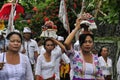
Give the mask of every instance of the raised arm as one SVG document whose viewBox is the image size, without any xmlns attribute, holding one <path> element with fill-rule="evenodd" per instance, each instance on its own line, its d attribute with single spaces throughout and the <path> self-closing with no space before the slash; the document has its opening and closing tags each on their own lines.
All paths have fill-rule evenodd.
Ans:
<svg viewBox="0 0 120 80">
<path fill-rule="evenodd" d="M 65 48 L 69 50 L 71 47 L 71 43 L 73 39 L 75 36 L 75 35 L 80 28 L 80 22 L 82 21 L 79 17 L 76 21 L 76 23 L 75 27 L 72 31 L 68 36 L 65 41 L 64 44 L 64 45 L 67 47 Z"/>
<path fill-rule="evenodd" d="M 81 28 L 80 24 L 82 20 L 89 20 L 87 19 L 92 18 L 92 17 L 93 16 L 88 13 L 82 13 L 84 14 L 80 15 L 81 16 L 77 18 L 75 27 L 73 31 L 69 34 L 64 43 L 66 47 L 67 50 L 68 48 L 68 51 L 71 47 L 71 43 L 72 41 L 75 36 L 75 35 L 80 28 Z"/>
<path fill-rule="evenodd" d="M 66 49 L 65 48 L 65 47 L 62 43 L 57 40 L 53 38 L 50 38 L 56 43 L 54 44 L 59 45 L 62 51 L 62 53 L 64 53 Z"/>
</svg>

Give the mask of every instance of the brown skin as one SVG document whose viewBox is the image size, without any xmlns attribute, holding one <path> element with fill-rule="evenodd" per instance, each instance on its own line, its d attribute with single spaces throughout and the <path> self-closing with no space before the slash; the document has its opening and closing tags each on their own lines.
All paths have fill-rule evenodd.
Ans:
<svg viewBox="0 0 120 80">
<path fill-rule="evenodd" d="M 44 53 L 44 56 L 47 62 L 50 62 L 51 61 L 51 51 L 55 48 L 55 45 L 59 45 L 61 47 L 63 53 L 65 51 L 65 48 L 63 44 L 55 39 L 53 38 L 51 38 L 51 40 L 48 40 L 44 46 L 46 50 L 46 52 Z M 40 76 L 39 75 L 36 75 L 36 80 L 40 80 Z M 54 78 L 50 78 L 46 80 L 54 80 Z M 51 40 L 53 40 L 51 41 Z M 54 41 L 52 42 L 52 41 Z"/>
<path fill-rule="evenodd" d="M 108 51 L 108 49 L 104 47 L 103 49 L 102 47 L 101 55 L 107 63 Z"/>
<path fill-rule="evenodd" d="M 25 40 L 28 41 L 29 41 L 31 37 L 31 33 L 24 33 L 23 35 Z"/>
<path fill-rule="evenodd" d="M 23 34 L 25 41 L 29 41 L 31 36 L 31 33 L 23 33 Z M 24 54 L 25 52 L 26 54 L 26 49 L 24 47 L 23 50 L 20 52 Z"/>
<path fill-rule="evenodd" d="M 94 43 L 91 37 L 89 36 L 87 36 L 84 43 L 81 45 L 81 49 L 79 50 L 81 50 L 85 61 L 89 63 L 92 63 L 93 61 L 93 57 L 91 53 Z M 82 20 L 83 19 L 85 19 L 81 17 L 76 20 L 76 25 L 73 31 L 69 34 L 64 43 L 66 47 L 66 49 L 70 50 L 71 48 L 72 41 L 75 36 L 75 35 L 77 32 L 77 30 L 78 32 L 81 27 L 80 24 Z M 96 79 L 99 80 L 104 80 L 102 76 L 101 79 Z M 86 32 L 85 31 L 85 33 L 86 33 Z"/>
<path fill-rule="evenodd" d="M 92 38 L 89 36 L 87 36 L 85 41 L 86 42 L 81 45 L 81 50 L 83 54 L 85 61 L 91 63 L 93 62 L 92 58 L 92 54 L 89 54 L 91 51 L 93 47 L 93 43 L 94 45 Z M 69 49 L 67 50 L 71 49 L 71 43 L 74 37 L 77 32 L 81 27 L 80 24 L 82 21 L 83 20 L 85 19 L 84 15 L 87 15 L 89 13 L 84 13 L 83 15 L 78 18 L 77 17 L 76 24 L 76 25 L 73 31 L 69 34 L 64 43 L 66 47 L 66 49 Z M 87 30 L 87 31 L 82 32 L 84 33 L 92 33 L 90 32 Z M 85 18 L 87 19 L 87 17 Z"/>
<path fill-rule="evenodd" d="M 5 63 L 4 62 L 0 62 L 0 70 L 2 70 L 4 66 Z"/>
<path fill-rule="evenodd" d="M 20 63 L 20 59 L 19 54 L 18 55 L 21 45 L 21 40 L 19 36 L 15 34 L 13 34 L 10 38 L 10 43 L 9 41 L 8 49 L 6 53 L 7 53 L 6 56 L 7 63 L 11 64 L 15 64 L 13 65 L 18 64 Z"/>
<path fill-rule="evenodd" d="M 80 28 L 81 28 L 80 23 L 82 21 L 79 17 L 76 21 L 76 25 L 74 29 L 68 36 L 64 42 L 64 44 L 66 47 L 66 49 L 70 50 L 71 48 L 72 43 L 71 45 L 71 43 L 73 39 L 75 36 L 75 35 Z"/>
<path fill-rule="evenodd" d="M 51 60 L 51 52 L 55 47 L 54 43 L 51 41 L 47 41 L 45 47 L 46 51 L 44 55 L 45 58 L 47 62 L 50 62 Z"/>
<path fill-rule="evenodd" d="M 101 53 L 101 55 L 104 59 L 106 63 L 107 61 L 108 53 L 108 49 L 109 48 L 103 47 Z M 109 75 L 105 77 L 105 80 L 111 80 L 111 76 L 113 75 Z"/>
<path fill-rule="evenodd" d="M 81 50 L 83 54 L 84 58 L 86 62 L 91 63 L 93 62 L 92 55 L 93 54 L 90 54 L 91 51 L 93 47 L 93 41 L 91 37 L 89 36 L 87 36 L 85 40 L 85 44 L 84 42 L 81 46 Z"/>
<path fill-rule="evenodd" d="M 76 19 L 76 21 L 75 25 L 76 23 L 75 27 L 71 33 L 69 34 L 64 43 L 66 47 L 66 49 L 69 49 L 67 50 L 71 49 L 71 43 L 73 39 L 74 38 L 76 33 L 78 33 L 76 32 L 80 30 L 78 29 L 81 29 L 80 23 L 84 20 L 85 20 L 92 17 L 93 16 L 88 13 L 84 13 Z M 81 33 L 90 33 L 92 32 L 87 30 L 83 32 Z"/>
<path fill-rule="evenodd" d="M 44 45 L 46 52 L 44 54 L 45 60 L 48 62 L 52 61 L 51 60 L 51 51 L 56 47 L 52 44 L 55 44 L 51 41 L 47 41 L 46 44 L 47 45 Z M 36 80 L 41 80 L 39 78 L 41 77 L 38 75 L 36 75 Z"/>
<path fill-rule="evenodd" d="M 25 40 L 28 41 L 31 39 L 31 33 L 24 33 L 23 35 Z M 34 55 L 37 59 L 38 55 L 38 52 L 36 51 L 35 50 Z M 24 54 L 26 52 L 25 48 L 23 48 L 22 53 Z"/>
</svg>

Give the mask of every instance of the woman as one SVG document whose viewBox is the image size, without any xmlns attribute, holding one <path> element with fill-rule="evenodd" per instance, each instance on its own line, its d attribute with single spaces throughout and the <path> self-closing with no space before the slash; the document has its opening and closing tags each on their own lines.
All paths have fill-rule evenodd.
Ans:
<svg viewBox="0 0 120 80">
<path fill-rule="evenodd" d="M 105 80 L 113 80 L 111 79 L 112 77 L 112 61 L 108 56 L 109 52 L 107 47 L 103 46 L 103 48 L 102 46 L 99 53 L 101 56 L 99 58 L 100 66 L 102 70 L 102 72 L 104 76 Z"/>
<path fill-rule="evenodd" d="M 76 26 L 74 30 L 69 34 L 64 43 L 65 44 L 67 49 L 71 51 L 68 51 L 68 55 L 69 55 L 72 62 L 72 68 L 74 73 L 73 74 L 73 79 L 71 80 L 104 80 L 103 75 L 102 77 L 102 73 L 100 69 L 98 61 L 98 57 L 92 54 L 91 51 L 93 47 L 94 43 L 94 38 L 92 33 L 91 35 L 89 31 L 84 33 L 83 31 L 84 34 L 80 34 L 79 39 L 80 49 L 79 51 L 75 51 L 74 49 L 70 47 L 72 41 L 76 33 L 80 28 L 80 23 L 82 20 L 78 18 L 76 21 Z"/>
<path fill-rule="evenodd" d="M 2 66 L 0 67 L 2 67 L 0 71 L 0 80 L 33 80 L 33 76 L 31 68 L 28 57 L 20 53 L 19 52 L 21 45 L 22 41 L 22 37 L 20 33 L 16 32 L 12 32 L 8 34 L 7 37 L 7 52 L 0 54 L 0 62 L 5 64 Z"/>
<path fill-rule="evenodd" d="M 57 58 L 61 56 L 62 55 L 58 53 L 62 53 L 60 51 L 62 48 L 62 52 L 64 52 L 64 47 L 61 43 L 56 40 L 52 38 L 49 38 L 45 40 L 44 44 L 45 52 L 39 55 L 37 61 L 35 74 L 36 76 L 36 80 L 55 80 L 54 73 L 55 75 L 55 70 L 54 72 L 55 68 L 55 65 L 56 59 L 59 59 Z M 58 47 L 55 47 L 56 44 L 60 46 L 61 48 L 60 50 Z M 54 52 L 53 50 L 54 48 Z"/>
</svg>

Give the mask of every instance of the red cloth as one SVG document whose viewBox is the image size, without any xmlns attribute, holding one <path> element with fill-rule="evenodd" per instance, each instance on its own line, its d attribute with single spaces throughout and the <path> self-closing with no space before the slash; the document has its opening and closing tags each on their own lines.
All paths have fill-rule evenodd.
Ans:
<svg viewBox="0 0 120 80">
<path fill-rule="evenodd" d="M 9 18 L 9 17 L 11 10 L 12 3 L 7 3 L 3 5 L 0 11 L 0 19 L 8 20 Z M 15 21 L 18 17 L 19 19 L 19 13 L 20 13 L 24 14 L 24 10 L 23 6 L 17 3 L 16 5 L 15 12 L 16 10 L 16 15 L 14 19 Z"/>
</svg>

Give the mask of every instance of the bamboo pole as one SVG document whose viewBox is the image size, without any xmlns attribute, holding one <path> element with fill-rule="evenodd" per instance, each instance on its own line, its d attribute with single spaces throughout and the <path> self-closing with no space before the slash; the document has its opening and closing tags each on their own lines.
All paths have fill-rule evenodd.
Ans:
<svg viewBox="0 0 120 80">
<path fill-rule="evenodd" d="M 96 7 L 94 17 L 96 18 L 99 11 L 102 4 L 102 0 L 99 0 L 98 3 L 98 5 Z"/>
<path fill-rule="evenodd" d="M 77 16 L 79 19 L 84 12 L 85 10 L 85 0 L 82 0 L 82 5 L 81 9 L 80 14 L 77 15 Z M 75 35 L 75 40 L 77 41 L 79 38 L 79 34 L 81 30 L 77 31 L 77 33 Z"/>
</svg>

